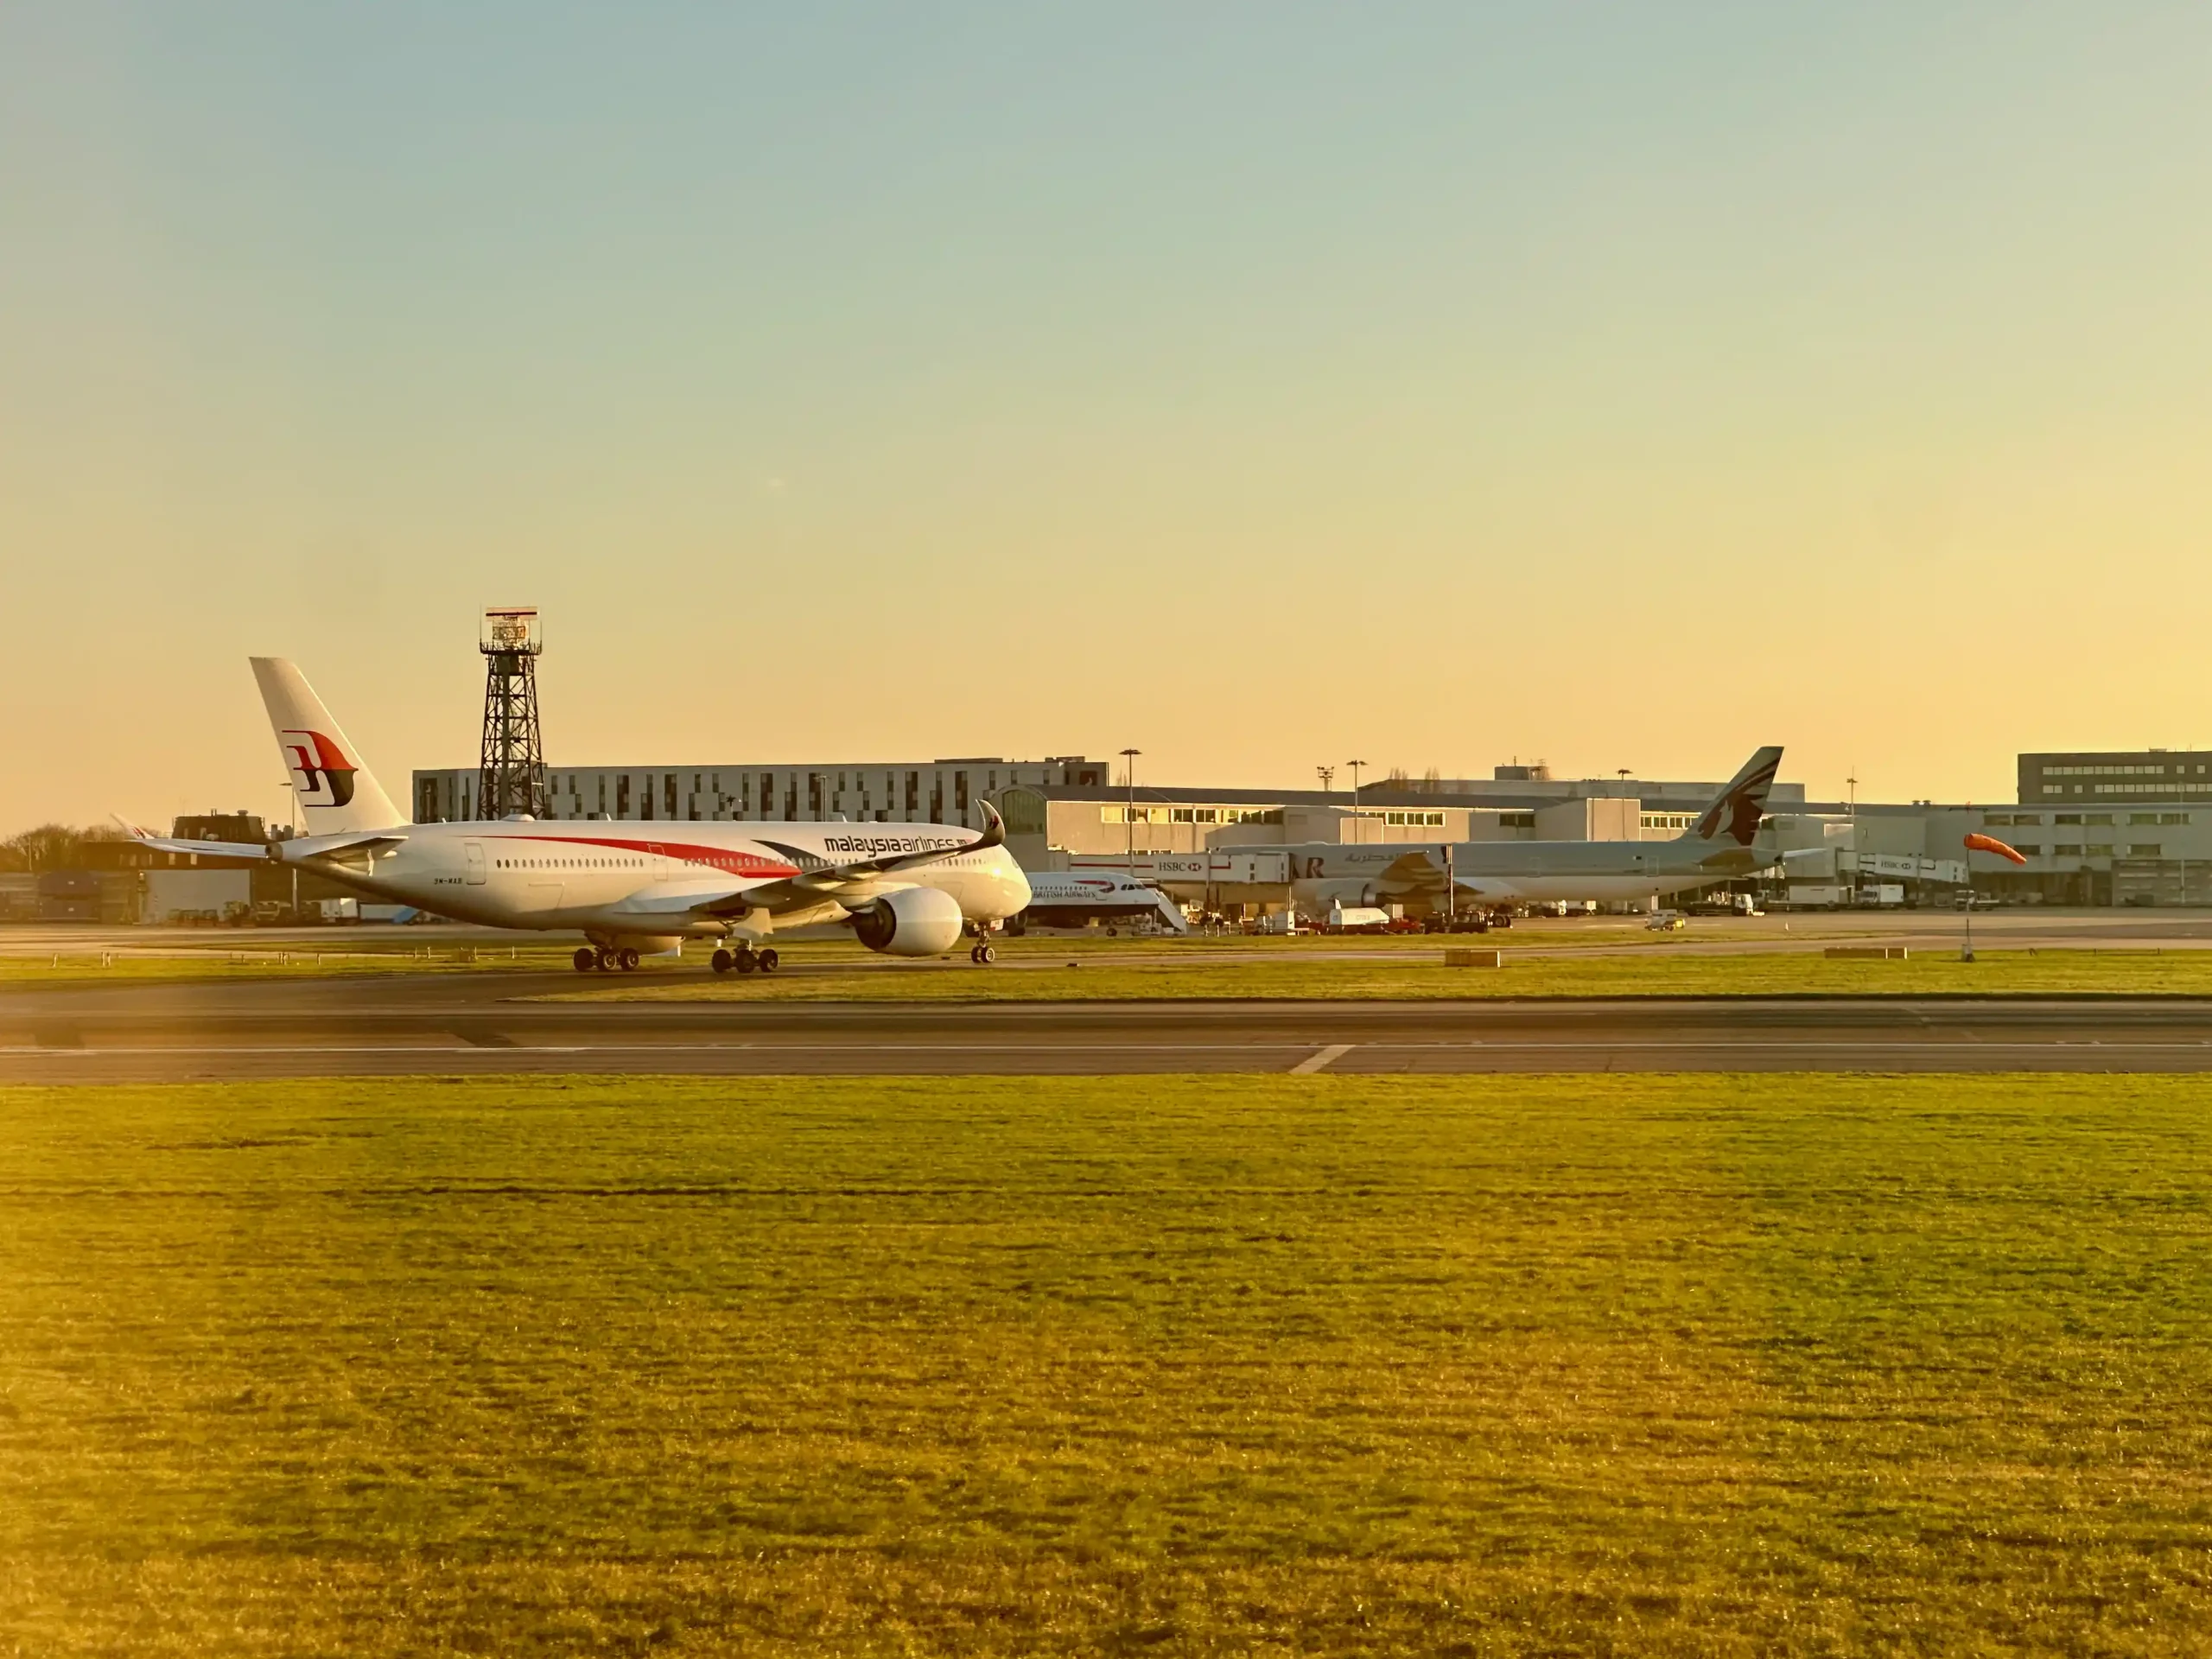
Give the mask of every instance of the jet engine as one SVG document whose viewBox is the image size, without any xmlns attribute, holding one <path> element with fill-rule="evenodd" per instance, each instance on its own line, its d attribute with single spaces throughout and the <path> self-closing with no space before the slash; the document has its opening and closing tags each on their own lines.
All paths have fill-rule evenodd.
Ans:
<svg viewBox="0 0 2212 1659">
<path fill-rule="evenodd" d="M 958 902 L 951 895 L 936 888 L 914 887 L 896 889 L 853 913 L 853 929 L 857 940 L 871 950 L 899 956 L 922 957 L 942 954 L 952 949 L 962 936 L 965 921 Z"/>
</svg>

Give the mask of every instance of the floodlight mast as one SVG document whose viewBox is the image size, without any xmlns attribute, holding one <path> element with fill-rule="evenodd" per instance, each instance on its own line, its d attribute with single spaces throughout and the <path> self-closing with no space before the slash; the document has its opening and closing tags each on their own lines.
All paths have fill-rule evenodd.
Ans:
<svg viewBox="0 0 2212 1659">
<path fill-rule="evenodd" d="M 486 661 L 486 687 L 481 738 L 476 817 L 486 821 L 520 815 L 540 819 L 550 815 L 544 760 L 534 665 L 543 647 L 539 614 L 535 607 L 494 607 L 484 610 L 479 646 Z"/>
</svg>

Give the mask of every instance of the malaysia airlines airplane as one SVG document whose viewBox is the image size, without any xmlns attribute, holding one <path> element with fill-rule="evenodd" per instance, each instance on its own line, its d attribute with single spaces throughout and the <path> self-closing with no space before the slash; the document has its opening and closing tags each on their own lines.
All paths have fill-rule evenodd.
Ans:
<svg viewBox="0 0 2212 1659">
<path fill-rule="evenodd" d="M 971 960 L 992 962 L 991 935 L 1032 900 L 1025 874 L 1003 847 L 1003 822 L 986 803 L 987 828 L 880 823 L 645 823 L 514 817 L 490 823 L 407 823 L 294 664 L 284 658 L 254 658 L 251 660 L 308 833 L 269 844 L 267 856 L 319 874 L 381 902 L 399 903 L 486 925 L 541 931 L 582 931 L 590 944 L 574 954 L 577 970 L 635 969 L 642 955 L 675 952 L 685 939 L 715 939 L 714 971 L 775 971 L 773 938 L 853 938 L 872 950 L 904 957 L 942 955 L 972 931 Z M 238 844 L 164 838 L 126 824 L 133 836 L 158 850 L 237 858 Z"/>
</svg>

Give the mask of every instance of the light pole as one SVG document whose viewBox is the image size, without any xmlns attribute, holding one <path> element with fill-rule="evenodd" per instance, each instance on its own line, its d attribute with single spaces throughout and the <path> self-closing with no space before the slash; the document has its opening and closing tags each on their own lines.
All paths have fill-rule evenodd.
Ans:
<svg viewBox="0 0 2212 1659">
<path fill-rule="evenodd" d="M 1135 879 L 1134 847 L 1134 785 L 1135 760 L 1142 753 L 1140 748 L 1129 747 L 1120 752 L 1125 760 L 1125 781 L 1127 788 L 1127 804 L 1125 808 L 1125 826 L 1127 832 L 1126 869 L 1131 879 Z"/>
<path fill-rule="evenodd" d="M 1353 814 L 1354 840 L 1364 840 L 1360 823 L 1359 803 L 1360 785 L 1359 779 L 1360 768 L 1368 764 L 1362 760 L 1353 759 L 1345 763 L 1352 771 Z"/>
<path fill-rule="evenodd" d="M 1971 861 L 1972 854 L 1971 832 L 1962 842 L 1961 857 L 1965 863 L 1965 910 L 1964 937 L 1961 955 L 1961 961 L 1971 963 L 1975 960 L 1972 935 L 1972 919 L 1974 902 Z"/>
<path fill-rule="evenodd" d="M 301 809 L 292 778 L 288 774 L 283 785 L 289 808 L 288 824 L 295 836 L 302 833 L 303 827 L 301 822 Z M 296 863 L 289 863 L 289 903 L 291 925 L 297 925 L 300 920 L 299 887 L 299 866 Z"/>
</svg>

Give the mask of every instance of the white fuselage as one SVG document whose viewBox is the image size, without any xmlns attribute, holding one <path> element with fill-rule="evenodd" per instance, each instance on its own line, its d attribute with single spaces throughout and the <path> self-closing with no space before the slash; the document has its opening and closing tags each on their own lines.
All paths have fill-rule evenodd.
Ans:
<svg viewBox="0 0 2212 1659">
<path fill-rule="evenodd" d="M 1451 876 L 1460 895 L 1482 902 L 1567 900 L 1636 900 L 1664 896 L 1740 876 L 1775 861 L 1775 854 L 1759 854 L 1734 843 L 1687 836 L 1660 842 L 1460 842 L 1449 847 Z M 1332 902 L 1367 905 L 1421 898 L 1441 903 L 1446 882 L 1446 849 L 1443 844 L 1358 846 L 1319 843 L 1289 849 L 1292 886 L 1301 904 L 1317 908 Z"/>
<path fill-rule="evenodd" d="M 402 839 L 372 856 L 341 853 L 315 866 L 365 894 L 466 921 L 504 928 L 582 932 L 596 938 L 763 938 L 807 928 L 841 931 L 854 911 L 896 889 L 930 887 L 952 896 L 967 920 L 987 928 L 1020 912 L 1031 899 L 1023 872 L 1001 846 L 963 853 L 838 887 L 834 895 L 756 906 L 718 903 L 715 915 L 699 914 L 691 902 L 788 880 L 819 868 L 906 852 L 963 846 L 979 838 L 972 830 L 938 824 L 808 823 L 719 823 L 510 819 L 493 822 L 416 824 L 392 832 Z M 296 856 L 282 842 L 279 855 Z"/>
</svg>

